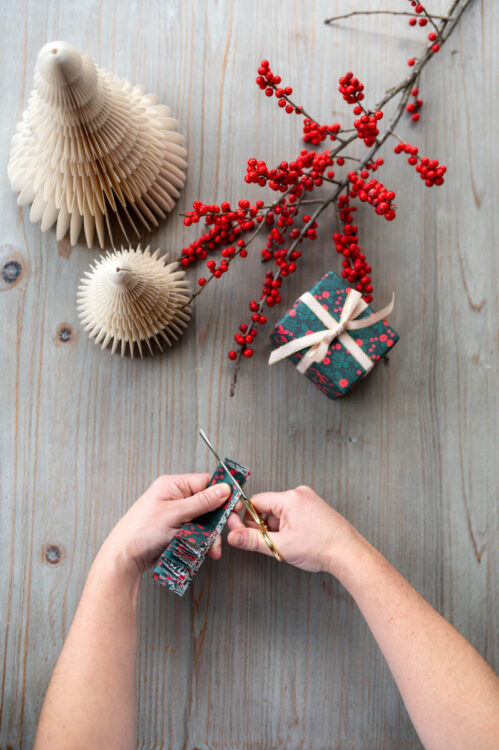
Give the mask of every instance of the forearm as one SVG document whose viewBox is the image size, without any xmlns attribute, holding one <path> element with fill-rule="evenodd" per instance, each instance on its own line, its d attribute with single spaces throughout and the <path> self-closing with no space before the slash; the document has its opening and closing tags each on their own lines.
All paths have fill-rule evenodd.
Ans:
<svg viewBox="0 0 499 750">
<path fill-rule="evenodd" d="M 353 545 L 343 559 L 332 563 L 332 570 L 356 601 L 387 661 L 417 731 L 427 750 L 446 750 L 450 748 L 468 750 L 495 748 L 499 731 L 499 680 L 492 670 L 473 647 L 417 593 L 413 587 L 389 564 L 387 560 L 360 537 Z"/>
<path fill-rule="evenodd" d="M 67 748 L 87 750 L 104 747 L 108 750 L 134 748 L 136 739 L 136 666 L 137 644 L 137 602 L 140 579 L 138 573 L 125 565 L 104 547 L 93 564 L 71 627 L 48 688 L 36 736 L 35 750 Z"/>
</svg>

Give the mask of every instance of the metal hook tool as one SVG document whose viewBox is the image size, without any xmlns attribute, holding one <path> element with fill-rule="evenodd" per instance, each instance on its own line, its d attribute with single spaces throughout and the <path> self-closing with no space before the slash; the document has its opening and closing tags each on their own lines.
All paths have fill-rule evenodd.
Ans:
<svg viewBox="0 0 499 750">
<path fill-rule="evenodd" d="M 268 534 L 268 528 L 264 520 L 251 501 L 247 496 L 235 477 L 233 476 L 223 460 L 219 455 L 211 443 L 203 429 L 199 429 L 199 433 L 202 438 L 208 447 L 227 473 L 230 474 L 233 482 L 241 494 L 242 499 L 249 513 L 257 525 L 264 540 L 276 560 L 282 563 L 283 559 L 273 543 Z"/>
</svg>

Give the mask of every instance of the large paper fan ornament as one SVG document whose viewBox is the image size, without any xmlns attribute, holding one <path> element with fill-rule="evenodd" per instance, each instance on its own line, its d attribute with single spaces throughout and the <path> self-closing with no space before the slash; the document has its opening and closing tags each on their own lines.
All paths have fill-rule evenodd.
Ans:
<svg viewBox="0 0 499 750">
<path fill-rule="evenodd" d="M 171 346 L 182 334 L 190 318 L 190 290 L 183 270 L 178 270 L 178 262 L 167 263 L 167 254 L 160 258 L 160 249 L 151 254 L 149 247 L 142 251 L 140 247 L 108 253 L 94 263 L 81 282 L 77 294 L 77 308 L 83 326 L 101 347 L 105 348 L 111 343 L 111 353 L 119 348 L 122 357 L 128 350 L 133 359 L 135 344 L 141 357 L 144 343 L 153 355 L 152 340 L 162 349 L 162 341 Z"/>
<path fill-rule="evenodd" d="M 38 54 L 35 70 L 33 91 L 13 139 L 8 167 L 8 175 L 12 189 L 19 192 L 18 205 L 31 204 L 30 219 L 34 222 L 41 221 L 42 232 L 56 224 L 57 240 L 62 239 L 69 230 L 71 244 L 75 245 L 83 227 L 87 246 L 92 247 L 96 234 L 99 246 L 104 247 L 106 228 L 112 243 L 112 216 L 116 218 L 126 239 L 131 228 L 140 237 L 140 228 L 150 229 L 172 209 L 184 184 L 187 165 L 183 136 L 177 132 L 177 121 L 172 118 L 169 108 L 158 104 L 157 95 L 145 94 L 143 86 L 135 86 L 96 66 L 89 57 L 65 42 L 47 43 Z"/>
</svg>

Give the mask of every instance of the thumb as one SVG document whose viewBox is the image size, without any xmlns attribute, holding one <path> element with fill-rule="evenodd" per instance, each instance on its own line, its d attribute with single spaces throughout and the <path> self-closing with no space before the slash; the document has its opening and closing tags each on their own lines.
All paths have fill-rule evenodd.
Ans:
<svg viewBox="0 0 499 750">
<path fill-rule="evenodd" d="M 272 553 L 267 545 L 260 532 L 256 528 L 242 527 L 230 531 L 227 537 L 228 543 L 232 546 L 251 551 L 255 551 L 272 557 Z M 270 539 L 277 545 L 275 538 L 278 534 L 269 533 Z"/>
<path fill-rule="evenodd" d="M 218 508 L 222 503 L 230 497 L 232 490 L 229 484 L 225 483 L 210 486 L 188 498 L 182 499 L 174 502 L 172 509 L 174 512 L 174 521 L 181 525 L 199 516 Z"/>
</svg>

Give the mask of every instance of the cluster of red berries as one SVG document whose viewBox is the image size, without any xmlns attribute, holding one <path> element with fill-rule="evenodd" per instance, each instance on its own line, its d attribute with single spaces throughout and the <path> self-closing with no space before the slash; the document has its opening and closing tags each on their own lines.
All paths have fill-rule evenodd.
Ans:
<svg viewBox="0 0 499 750">
<path fill-rule="evenodd" d="M 359 176 L 356 172 L 349 172 L 348 177 L 350 184 L 349 197 L 354 198 L 358 197 L 360 201 L 367 202 L 375 208 L 376 214 L 383 215 L 386 220 L 391 222 L 395 217 L 395 207 L 392 202 L 395 197 L 395 193 L 385 188 L 383 184 L 374 178 L 366 181 L 369 174 L 367 170 L 363 170 Z"/>
<path fill-rule="evenodd" d="M 342 277 L 348 280 L 349 284 L 355 284 L 355 288 L 362 293 L 364 300 L 368 303 L 372 301 L 372 293 L 373 289 L 369 275 L 372 270 L 358 244 L 358 227 L 353 224 L 353 213 L 357 208 L 349 206 L 349 196 L 341 195 L 338 201 L 339 214 L 343 225 L 343 233 L 334 233 L 333 238 L 337 252 L 343 256 L 342 267 L 343 265 Z"/>
<path fill-rule="evenodd" d="M 376 137 L 379 133 L 377 125 L 378 121 L 383 118 L 383 112 L 379 110 L 372 114 L 364 114 L 359 119 L 354 122 L 354 127 L 356 128 L 358 135 L 364 142 L 366 146 L 371 147 L 376 142 Z M 356 110 L 360 109 L 360 107 L 354 107 L 354 114 L 358 113 Z"/>
<path fill-rule="evenodd" d="M 234 340 L 242 349 L 241 354 L 248 358 L 252 356 L 253 352 L 251 346 L 258 332 L 257 325 L 265 325 L 267 318 L 261 311 L 264 300 L 269 308 L 281 301 L 280 290 L 282 282 L 281 278 L 274 278 L 273 271 L 268 271 L 265 277 L 260 304 L 255 300 L 250 300 L 249 307 L 251 314 L 251 322 L 249 326 L 242 322 L 239 327 L 239 332 L 234 335 Z M 228 355 L 229 359 L 233 360 L 237 358 L 237 353 L 233 350 L 229 350 Z"/>
<path fill-rule="evenodd" d="M 263 306 L 272 307 L 281 302 L 280 290 L 283 279 L 296 271 L 296 261 L 303 255 L 299 250 L 283 248 L 276 249 L 271 253 L 271 248 L 276 241 L 279 245 L 285 241 L 284 234 L 288 227 L 293 225 L 293 216 L 296 212 L 297 207 L 292 205 L 297 196 L 292 193 L 284 198 L 280 204 L 274 208 L 273 213 L 279 216 L 277 223 L 281 231 L 274 226 L 269 235 L 267 246 L 262 252 L 264 260 L 273 260 L 278 268 L 278 274 L 274 271 L 270 270 L 266 272 L 259 303 L 255 300 L 251 300 L 249 307 L 251 314 L 251 321 L 249 326 L 243 323 L 239 326 L 239 330 L 234 337 L 235 342 L 240 346 L 242 355 L 246 357 L 251 357 L 253 353 L 251 345 L 257 333 L 257 326 L 266 324 L 267 318 L 262 313 Z M 317 222 L 311 220 L 311 216 L 304 214 L 302 220 L 306 226 L 306 232 L 302 232 L 295 226 L 290 233 L 290 238 L 300 242 L 306 238 L 312 240 L 317 239 Z M 237 354 L 233 349 L 227 353 L 230 360 L 236 359 Z"/>
<path fill-rule="evenodd" d="M 409 18 L 409 26 L 416 26 L 417 22 L 422 27 L 426 26 L 428 21 L 427 17 L 424 16 L 419 18 L 413 17 Z M 423 5 L 419 3 L 415 0 L 411 0 L 411 5 L 414 9 L 414 11 L 417 15 L 424 13 L 425 10 Z"/>
<path fill-rule="evenodd" d="M 274 74 L 270 68 L 269 61 L 263 60 L 260 64 L 256 81 L 259 88 L 265 92 L 266 96 L 271 97 L 275 95 L 278 99 L 277 103 L 279 107 L 284 109 L 286 113 L 290 114 L 294 112 L 301 115 L 301 108 L 293 105 L 288 98 L 293 92 L 292 87 L 281 87 L 281 77 Z"/>
<path fill-rule="evenodd" d="M 248 183 L 255 183 L 262 187 L 267 184 L 274 191 L 286 192 L 290 186 L 301 184 L 305 190 L 309 191 L 323 183 L 322 175 L 327 168 L 334 163 L 328 151 L 318 153 L 302 149 L 298 158 L 290 163 L 282 161 L 278 168 L 269 169 L 263 160 L 258 161 L 254 158 L 249 159 L 247 165 L 247 173 L 244 180 Z"/>
<path fill-rule="evenodd" d="M 235 220 L 242 221 L 246 220 L 249 216 L 251 219 L 257 216 L 264 204 L 262 200 L 256 201 L 254 205 L 251 205 L 249 200 L 241 199 L 238 203 L 238 209 L 232 209 L 230 203 L 226 201 L 222 202 L 220 206 L 213 204 L 204 204 L 200 201 L 194 201 L 192 210 L 186 212 L 183 225 L 188 226 L 198 223 L 202 218 L 207 225 L 214 225 L 215 228 L 226 229 L 228 225 Z"/>
<path fill-rule="evenodd" d="M 330 125 L 319 125 L 309 118 L 304 119 L 303 132 L 303 138 L 304 142 L 314 145 L 318 145 L 322 142 L 329 136 L 332 141 L 335 141 L 337 133 L 341 130 L 341 125 L 338 123 L 333 123 Z"/>
<path fill-rule="evenodd" d="M 228 201 L 218 205 L 204 204 L 200 201 L 194 201 L 192 211 L 188 211 L 184 219 L 184 226 L 196 225 L 202 218 L 211 228 L 182 250 L 181 266 L 186 268 L 197 260 L 205 260 L 209 252 L 222 247 L 222 261 L 219 267 L 213 266 L 213 261 L 207 264 L 210 273 L 217 271 L 217 277 L 227 270 L 228 265 L 227 261 L 237 253 L 243 258 L 248 255 L 241 235 L 253 229 L 256 223 L 263 221 L 261 210 L 265 203 L 260 200 L 251 205 L 249 199 L 239 201 L 237 210 L 232 210 Z M 202 286 L 207 282 L 203 277 L 198 283 Z"/>
<path fill-rule="evenodd" d="M 364 86 L 358 79 L 354 77 L 352 72 L 347 72 L 344 76 L 339 79 L 339 91 L 347 103 L 356 105 L 353 110 L 354 115 L 362 115 L 353 123 L 359 138 L 363 140 L 366 146 L 370 147 L 375 143 L 376 137 L 379 133 L 378 126 L 378 122 L 383 116 L 383 112 L 379 110 L 373 113 L 367 112 L 359 103 L 364 97 Z"/>
<path fill-rule="evenodd" d="M 250 310 L 253 309 L 254 311 L 251 316 L 252 322 L 249 327 L 246 323 L 241 323 L 239 327 L 239 332 L 234 335 L 234 341 L 241 347 L 245 347 L 241 350 L 244 357 L 251 357 L 253 353 L 253 350 L 250 345 L 254 342 L 258 332 L 257 327 L 256 327 L 259 322 L 262 326 L 267 321 L 266 317 L 258 312 L 258 304 L 253 301 L 250 304 Z M 228 353 L 229 359 L 233 360 L 237 358 L 237 353 L 233 350 Z"/>
<path fill-rule="evenodd" d="M 411 114 L 412 121 L 416 122 L 420 119 L 420 115 L 418 111 L 423 105 L 423 100 L 419 98 L 419 92 L 418 88 L 413 88 L 411 92 L 414 101 L 409 102 L 406 106 L 406 111 Z"/>
<path fill-rule="evenodd" d="M 261 253 L 264 261 L 268 261 L 273 257 L 277 259 L 283 256 L 279 249 L 274 249 L 276 245 L 279 247 L 285 243 L 287 230 L 294 225 L 294 216 L 297 210 L 295 203 L 298 196 L 297 192 L 302 192 L 301 186 L 298 186 L 298 191 L 292 191 L 289 195 L 283 197 L 282 201 L 271 211 L 268 212 L 265 220 L 267 224 L 273 225 L 271 230 L 268 235 L 266 246 L 262 249 Z M 291 239 L 295 239 L 299 234 L 299 230 L 295 228 L 291 230 L 290 235 Z M 294 266 L 290 272 L 295 271 Z M 298 253 L 297 258 L 302 253 Z"/>
<path fill-rule="evenodd" d="M 364 98 L 364 86 L 358 79 L 354 77 L 352 72 L 348 72 L 339 79 L 339 91 L 342 95 L 345 101 L 350 104 L 354 104 L 363 100 Z"/>
<path fill-rule="evenodd" d="M 253 352 L 251 346 L 258 332 L 257 325 L 266 325 L 267 319 L 261 310 L 263 302 L 259 303 L 255 300 L 251 300 L 249 307 L 251 314 L 251 321 L 249 326 L 245 323 L 239 324 L 239 332 L 234 335 L 234 340 L 242 349 L 241 354 L 248 358 L 252 356 Z M 279 290 L 282 283 L 280 279 L 274 279 L 271 270 L 266 275 L 264 285 L 264 291 L 272 301 L 268 306 L 271 306 L 281 301 Z M 233 360 L 237 358 L 237 353 L 233 350 L 229 350 L 228 355 L 229 359 Z M 262 293 L 262 299 L 265 294 Z"/>
<path fill-rule="evenodd" d="M 283 161 L 278 168 L 268 168 L 265 161 L 254 158 L 250 158 L 247 163 L 247 173 L 244 179 L 247 184 L 255 183 L 262 187 L 268 184 L 272 190 L 277 191 L 286 192 L 289 186 L 297 184 L 300 176 L 299 172 L 294 162 L 288 163 Z"/>
<path fill-rule="evenodd" d="M 418 147 L 405 143 L 398 143 L 394 149 L 395 154 L 405 153 L 409 154 L 408 162 L 411 166 L 415 166 L 417 171 L 427 187 L 431 187 L 435 185 L 439 186 L 444 184 L 444 175 L 447 169 L 445 165 L 441 165 L 438 160 L 418 156 Z"/>
</svg>

